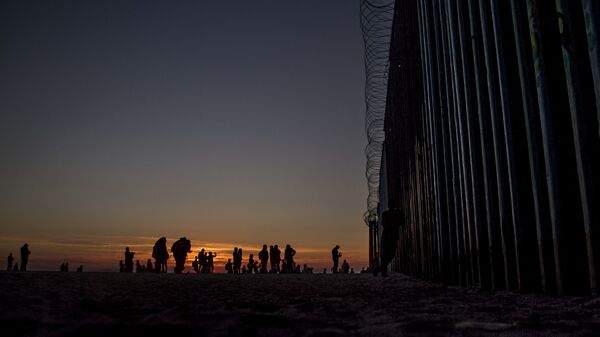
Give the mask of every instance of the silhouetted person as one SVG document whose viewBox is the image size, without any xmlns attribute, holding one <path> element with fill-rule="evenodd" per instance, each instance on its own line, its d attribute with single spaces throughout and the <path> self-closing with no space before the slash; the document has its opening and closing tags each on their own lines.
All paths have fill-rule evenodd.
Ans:
<svg viewBox="0 0 600 337">
<path fill-rule="evenodd" d="M 125 266 L 123 260 L 120 260 L 119 263 L 119 272 L 121 272 L 121 273 L 125 272 Z"/>
<path fill-rule="evenodd" d="M 17 262 L 15 262 L 15 263 L 12 270 L 15 271 L 19 271 L 19 266 Z"/>
<path fill-rule="evenodd" d="M 76 272 L 80 272 L 79 273 L 83 272 L 83 265 L 80 265 L 76 270 Z"/>
<path fill-rule="evenodd" d="M 289 244 L 287 244 L 284 253 L 284 263 L 286 266 L 286 271 L 288 272 L 292 272 L 294 268 L 294 262 L 293 257 L 295 256 L 296 252 Z"/>
<path fill-rule="evenodd" d="M 181 274 L 184 269 L 185 261 L 187 257 L 187 253 L 191 252 L 191 241 L 186 238 L 187 237 L 182 237 L 177 241 L 173 244 L 171 250 L 176 261 L 175 272 Z"/>
<path fill-rule="evenodd" d="M 350 267 L 348 263 L 344 258 L 342 265 L 342 273 L 346 273 L 345 274 L 349 273 L 349 271 Z"/>
<path fill-rule="evenodd" d="M 250 254 L 248 260 L 248 265 L 247 263 L 248 268 L 247 269 L 250 274 L 253 272 L 254 266 L 254 255 L 252 254 Z"/>
<path fill-rule="evenodd" d="M 209 273 L 213 273 L 214 271 L 214 257 L 218 256 L 217 255 L 216 253 L 210 252 L 209 252 L 207 256 L 207 268 Z"/>
<path fill-rule="evenodd" d="M 151 259 L 148 259 L 146 265 L 146 272 L 152 272 L 154 271 L 154 267 Z"/>
<path fill-rule="evenodd" d="M 192 263 L 193 270 L 197 273 L 199 273 L 199 263 L 197 255 Z"/>
<path fill-rule="evenodd" d="M 228 261 L 225 265 L 225 270 L 226 270 L 228 274 L 232 274 L 233 272 L 233 262 L 232 264 L 231 259 L 228 259 Z"/>
<path fill-rule="evenodd" d="M 20 270 L 22 271 L 26 271 L 27 269 L 28 259 L 31 253 L 31 252 L 27 243 L 26 243 L 22 246 L 21 251 L 21 261 Z"/>
<path fill-rule="evenodd" d="M 276 273 L 279 273 L 280 271 L 281 256 L 281 252 L 277 245 L 274 245 L 273 250 L 273 254 L 271 258 L 271 262 Z"/>
<path fill-rule="evenodd" d="M 158 239 L 153 248 L 152 256 L 155 260 L 155 273 L 167 273 L 167 262 L 169 258 L 169 254 L 167 249 L 166 238 L 162 237 Z"/>
<path fill-rule="evenodd" d="M 61 264 L 60 271 L 63 272 L 68 272 L 68 262 L 64 262 Z"/>
<path fill-rule="evenodd" d="M 337 274 L 338 270 L 339 259 L 342 255 L 339 251 L 340 245 L 336 245 L 332 250 L 332 257 L 333 263 L 332 272 Z"/>
<path fill-rule="evenodd" d="M 205 251 L 205 249 L 201 249 L 201 250 L 198 255 L 200 272 L 202 273 L 206 273 L 208 269 L 208 266 L 207 255 Z"/>
<path fill-rule="evenodd" d="M 261 264 L 260 272 L 263 273 L 267 273 L 267 268 L 269 256 L 269 252 L 265 243 L 263 246 L 263 249 L 259 252 L 258 256 Z"/>
<path fill-rule="evenodd" d="M 381 237 L 381 259 L 380 264 L 373 269 L 373 273 L 376 277 L 380 271 L 385 278 L 388 271 L 387 269 L 389 264 L 395 256 L 399 238 L 399 230 L 403 223 L 404 219 L 402 211 L 396 207 L 394 202 L 391 199 L 388 203 L 389 210 L 383 211 L 381 223 L 383 229 Z"/>
<path fill-rule="evenodd" d="M 10 253 L 7 258 L 7 271 L 11 271 L 13 266 L 14 258 L 12 253 Z"/>
<path fill-rule="evenodd" d="M 274 246 L 270 244 L 269 249 L 270 269 L 270 273 L 275 273 L 276 271 L 276 269 L 274 263 Z"/>
<path fill-rule="evenodd" d="M 354 274 L 355 273 L 353 268 L 350 268 L 350 274 Z"/>
<path fill-rule="evenodd" d="M 139 260 L 136 260 L 136 273 L 140 273 L 143 272 L 143 267 L 140 263 Z"/>
<path fill-rule="evenodd" d="M 241 269 L 243 258 L 243 252 L 241 248 L 238 249 L 237 247 L 234 248 L 233 257 L 233 262 L 234 274 L 237 274 L 241 272 L 240 267 Z"/>
<path fill-rule="evenodd" d="M 133 270 L 134 266 L 133 261 L 135 253 L 130 251 L 129 247 L 126 247 L 125 254 L 125 272 L 131 273 Z"/>
</svg>

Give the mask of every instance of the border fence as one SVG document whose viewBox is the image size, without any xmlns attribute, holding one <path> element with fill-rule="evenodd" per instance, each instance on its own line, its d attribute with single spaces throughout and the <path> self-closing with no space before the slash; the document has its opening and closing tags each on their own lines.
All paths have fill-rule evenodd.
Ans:
<svg viewBox="0 0 600 337">
<path fill-rule="evenodd" d="M 371 262 L 377 261 L 379 218 L 390 202 L 404 211 L 407 220 L 401 230 L 397 256 L 392 267 L 397 271 L 428 280 L 463 286 L 567 294 L 590 293 L 597 295 L 600 287 L 600 86 L 600 54 L 598 47 L 600 24 L 600 1 L 594 0 L 395 0 L 388 52 L 366 47 L 368 82 L 372 59 L 386 58 L 387 72 L 385 101 L 383 119 L 371 125 L 369 113 L 371 87 L 367 86 L 367 135 L 374 135 L 378 146 L 366 149 L 370 161 L 368 172 L 371 194 L 366 219 L 370 227 Z M 369 32 L 362 29 L 367 42 Z"/>
</svg>

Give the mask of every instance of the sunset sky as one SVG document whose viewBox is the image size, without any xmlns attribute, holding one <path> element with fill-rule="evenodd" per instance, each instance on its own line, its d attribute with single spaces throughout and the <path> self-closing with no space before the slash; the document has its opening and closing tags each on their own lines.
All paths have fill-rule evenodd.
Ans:
<svg viewBox="0 0 600 337">
<path fill-rule="evenodd" d="M 331 249 L 336 243 L 355 269 L 367 264 L 368 231 L 362 220 L 367 192 L 364 174 L 364 66 L 358 0 L 262 1 L 0 1 L 0 252 L 5 256 L 12 252 L 17 255 L 23 243 L 28 242 L 32 251 L 30 270 L 56 270 L 62 261 L 85 265 L 86 270 L 115 271 L 126 245 L 138 252 L 136 258 L 146 260 L 156 239 L 166 235 L 169 246 L 182 235 L 188 237 L 196 254 L 202 247 L 218 252 L 219 260 L 229 257 L 234 246 L 243 247 L 246 253 L 257 253 L 263 243 L 291 244 L 298 252 L 297 261 L 321 268 L 329 263 Z"/>
</svg>

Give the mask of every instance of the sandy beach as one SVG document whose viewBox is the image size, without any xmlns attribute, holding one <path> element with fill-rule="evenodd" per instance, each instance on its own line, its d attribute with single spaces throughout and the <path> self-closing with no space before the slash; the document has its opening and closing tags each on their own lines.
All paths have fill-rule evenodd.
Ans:
<svg viewBox="0 0 600 337">
<path fill-rule="evenodd" d="M 386 279 L 373 277 L 367 274 L 341 275 L 230 275 L 223 274 L 203 275 L 88 273 L 28 272 L 28 273 L 0 273 L 0 324 L 9 336 L 171 336 L 179 335 L 208 336 L 515 336 L 543 335 L 548 336 L 587 336 L 600 334 L 600 299 L 588 297 L 563 297 L 540 295 L 527 295 L 505 292 L 491 293 L 478 290 L 443 286 L 417 280 L 396 274 Z"/>
</svg>

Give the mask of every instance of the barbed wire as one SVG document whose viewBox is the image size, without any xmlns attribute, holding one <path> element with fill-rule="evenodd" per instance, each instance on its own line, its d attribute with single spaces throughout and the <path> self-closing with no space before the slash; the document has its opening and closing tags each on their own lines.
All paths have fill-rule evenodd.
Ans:
<svg viewBox="0 0 600 337">
<path fill-rule="evenodd" d="M 386 106 L 390 41 L 394 14 L 394 0 L 361 0 L 360 6 L 361 20 L 361 26 L 365 49 L 365 72 L 366 76 L 365 93 L 366 110 L 365 121 L 365 129 L 368 143 L 365 149 L 366 161 L 366 176 L 368 188 L 367 211 L 365 215 L 375 213 L 377 209 L 379 198 L 380 170 L 383 143 L 384 139 L 384 118 Z"/>
</svg>

